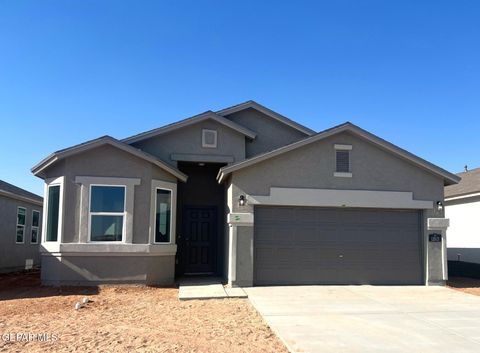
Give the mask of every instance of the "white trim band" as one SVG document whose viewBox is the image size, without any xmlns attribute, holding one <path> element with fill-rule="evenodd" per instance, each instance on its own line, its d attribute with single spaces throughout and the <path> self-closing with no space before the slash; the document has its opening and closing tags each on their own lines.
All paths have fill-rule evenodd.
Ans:
<svg viewBox="0 0 480 353">
<path fill-rule="evenodd" d="M 277 205 L 300 206 L 335 207 L 354 207 L 377 208 L 404 209 L 433 209 L 433 201 L 419 200 L 414 200 L 412 192 L 381 191 L 361 190 L 310 189 L 296 188 L 286 188 L 270 187 L 270 196 L 265 196 L 247 195 L 247 203 L 255 205 Z"/>
</svg>

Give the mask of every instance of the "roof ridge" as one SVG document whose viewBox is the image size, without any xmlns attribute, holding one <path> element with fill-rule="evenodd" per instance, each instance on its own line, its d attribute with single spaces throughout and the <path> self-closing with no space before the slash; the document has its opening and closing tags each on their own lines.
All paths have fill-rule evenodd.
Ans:
<svg viewBox="0 0 480 353">
<path fill-rule="evenodd" d="M 239 132 L 252 139 L 256 137 L 256 133 L 248 128 L 228 119 L 223 116 L 218 114 L 212 110 L 208 110 L 204 112 L 160 127 L 153 129 L 122 139 L 121 141 L 130 144 L 138 141 L 144 139 L 150 138 L 162 133 L 162 131 L 165 132 L 172 131 L 168 129 L 180 128 L 186 126 L 191 122 L 193 123 L 197 120 L 202 118 L 215 120 L 219 123 Z"/>
</svg>

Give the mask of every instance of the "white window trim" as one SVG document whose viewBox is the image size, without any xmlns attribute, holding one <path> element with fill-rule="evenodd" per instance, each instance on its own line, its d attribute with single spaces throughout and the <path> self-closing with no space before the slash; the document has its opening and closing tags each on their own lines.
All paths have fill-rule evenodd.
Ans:
<svg viewBox="0 0 480 353">
<path fill-rule="evenodd" d="M 151 187 L 151 196 L 150 219 L 150 244 L 161 245 L 172 245 L 176 243 L 176 214 L 177 192 L 177 184 L 175 183 L 158 180 L 152 180 Z M 155 242 L 156 213 L 157 189 L 167 190 L 171 192 L 171 207 L 170 222 L 171 220 L 170 229 L 170 242 Z"/>
<path fill-rule="evenodd" d="M 110 244 L 119 243 L 123 243 L 126 235 L 126 211 L 127 185 L 117 185 L 97 184 L 93 183 L 89 185 L 89 193 L 88 218 L 88 242 L 95 243 L 106 243 Z M 92 197 L 91 199 L 92 191 L 92 186 L 107 187 L 122 187 L 124 191 L 124 212 L 91 212 L 91 205 Z M 122 216 L 122 241 L 98 241 L 92 240 L 91 228 L 91 224 L 92 216 Z"/>
<path fill-rule="evenodd" d="M 15 235 L 15 243 L 18 244 L 25 244 L 25 232 L 27 220 L 27 210 L 25 207 L 19 206 L 17 208 L 16 222 Z M 18 218 L 19 210 L 22 209 L 25 211 L 25 224 L 21 225 L 22 224 L 18 224 Z M 18 227 L 23 227 L 23 230 L 22 241 L 20 242 L 17 241 L 17 233 Z"/>
<path fill-rule="evenodd" d="M 62 242 L 63 234 L 63 226 L 64 204 L 64 194 L 65 190 L 64 186 L 65 182 L 65 177 L 64 176 L 56 178 L 47 179 L 44 186 L 44 202 L 43 209 L 46 210 L 43 214 L 42 221 L 42 231 L 41 233 L 46 235 L 41 239 L 41 245 L 45 244 L 45 246 L 48 250 L 49 246 L 46 244 L 59 244 Z M 59 215 L 57 235 L 57 241 L 47 241 L 46 238 L 48 223 L 47 219 L 48 215 L 48 192 L 50 186 L 60 186 L 59 205 Z"/>
<path fill-rule="evenodd" d="M 218 135 L 217 130 L 206 129 L 202 129 L 202 147 L 205 148 L 217 148 L 218 140 Z M 214 135 L 214 143 L 212 144 L 208 144 L 206 141 L 206 140 L 205 136 L 207 132 L 209 133 L 213 133 Z"/>
<path fill-rule="evenodd" d="M 350 178 L 354 175 L 350 172 L 334 172 L 334 176 L 337 177 Z"/>
<path fill-rule="evenodd" d="M 335 170 L 333 174 L 334 177 L 351 178 L 353 175 L 351 171 L 351 152 L 350 152 L 353 148 L 353 146 L 352 145 L 344 144 L 334 144 L 335 153 Z M 337 151 L 345 151 L 349 152 L 349 168 L 349 172 L 339 172 L 336 170 L 337 168 Z"/>
<path fill-rule="evenodd" d="M 80 219 L 79 224 L 79 243 L 86 244 L 86 243 L 97 244 L 114 244 L 116 243 L 133 244 L 133 225 L 134 203 L 134 198 L 135 186 L 140 185 L 141 181 L 139 178 L 107 177 L 77 176 L 74 183 L 81 184 L 81 191 L 79 215 Z M 114 241 L 90 241 L 90 185 L 111 186 L 125 186 L 124 226 L 122 238 L 122 242 Z"/>
<path fill-rule="evenodd" d="M 40 235 L 40 221 L 41 213 L 39 210 L 33 209 L 32 212 L 32 220 L 30 234 L 30 243 L 33 244 L 37 244 L 41 241 L 39 241 Z M 34 227 L 33 222 L 34 213 L 38 213 L 39 217 L 38 218 L 39 225 Z M 35 242 L 32 241 L 32 231 L 36 229 L 37 231 L 37 241 Z"/>
<path fill-rule="evenodd" d="M 353 149 L 352 145 L 342 144 L 334 144 L 335 151 L 336 150 L 351 150 Z"/>
</svg>

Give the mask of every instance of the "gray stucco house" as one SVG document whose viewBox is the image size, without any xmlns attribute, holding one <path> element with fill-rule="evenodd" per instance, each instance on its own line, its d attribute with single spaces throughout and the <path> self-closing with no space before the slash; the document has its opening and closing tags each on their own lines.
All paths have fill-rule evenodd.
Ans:
<svg viewBox="0 0 480 353">
<path fill-rule="evenodd" d="M 34 174 L 45 180 L 45 217 L 42 244 L 42 282 L 48 284 L 144 283 L 158 285 L 171 284 L 176 276 L 193 275 L 220 275 L 232 286 L 291 284 L 416 284 L 441 283 L 447 278 L 445 252 L 445 233 L 448 223 L 443 214 L 444 186 L 458 183 L 458 177 L 350 123 L 346 123 L 318 133 L 252 101 L 214 112 L 209 111 L 169 125 L 120 140 L 106 136 L 55 152 L 31 169 Z"/>
<path fill-rule="evenodd" d="M 39 247 L 41 235 L 42 219 L 43 198 L 26 190 L 20 188 L 1 180 L 0 181 L 0 273 L 10 272 L 32 268 L 40 265 L 40 256 Z"/>
</svg>

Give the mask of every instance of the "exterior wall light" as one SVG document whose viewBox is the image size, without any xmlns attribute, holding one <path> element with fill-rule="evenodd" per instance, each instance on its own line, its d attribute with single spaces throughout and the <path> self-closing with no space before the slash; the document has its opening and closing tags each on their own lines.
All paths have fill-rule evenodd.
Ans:
<svg viewBox="0 0 480 353">
<path fill-rule="evenodd" d="M 240 195 L 239 198 L 239 206 L 245 206 L 246 202 L 246 199 L 244 195 Z"/>
<path fill-rule="evenodd" d="M 443 209 L 443 203 L 441 201 L 437 201 L 436 203 L 437 209 L 438 211 L 442 211 Z"/>
</svg>

